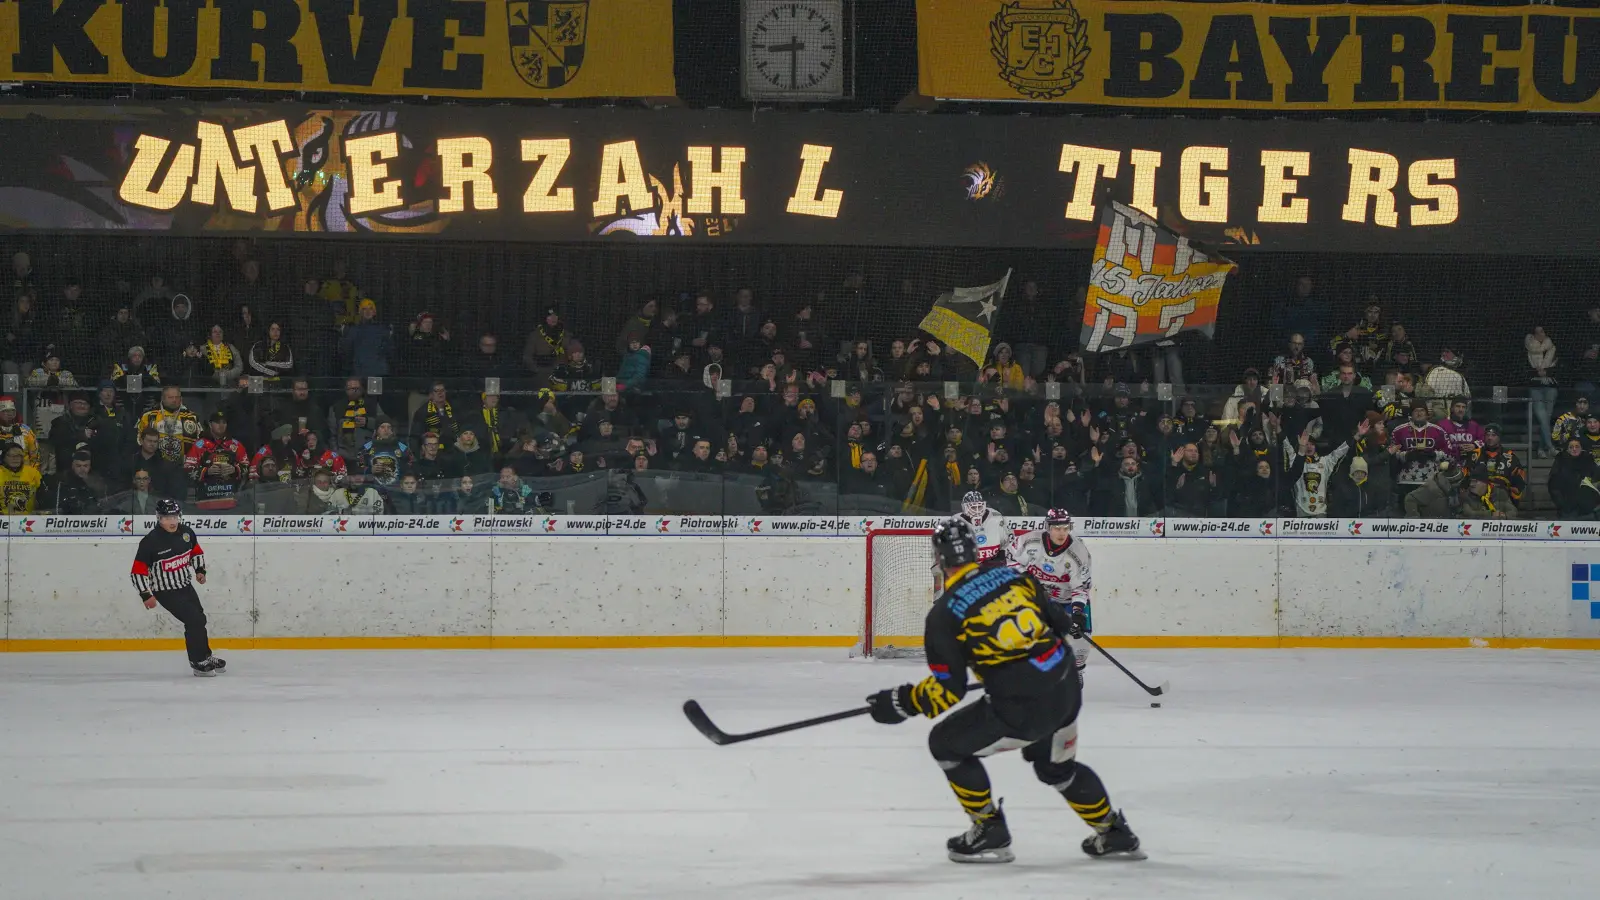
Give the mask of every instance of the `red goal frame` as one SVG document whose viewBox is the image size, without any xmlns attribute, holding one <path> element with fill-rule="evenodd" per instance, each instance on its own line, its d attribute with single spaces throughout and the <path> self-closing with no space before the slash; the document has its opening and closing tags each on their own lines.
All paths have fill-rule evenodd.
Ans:
<svg viewBox="0 0 1600 900">
<path fill-rule="evenodd" d="M 865 549 L 865 585 L 864 604 L 865 610 L 862 649 L 862 656 L 871 657 L 874 647 L 874 572 L 873 560 L 875 540 L 879 537 L 914 536 L 919 535 L 931 539 L 933 528 L 903 529 L 876 529 L 867 531 Z M 932 565 L 930 548 L 930 570 Z"/>
</svg>

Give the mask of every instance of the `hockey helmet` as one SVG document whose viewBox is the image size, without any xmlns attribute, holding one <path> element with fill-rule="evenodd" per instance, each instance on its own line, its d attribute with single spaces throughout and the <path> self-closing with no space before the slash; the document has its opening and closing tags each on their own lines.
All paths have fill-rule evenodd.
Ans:
<svg viewBox="0 0 1600 900">
<path fill-rule="evenodd" d="M 156 504 L 156 510 L 158 517 L 176 516 L 180 516 L 182 511 L 181 506 L 176 500 L 168 499 L 159 499 Z"/>
<path fill-rule="evenodd" d="M 980 491 L 969 491 L 962 497 L 962 513 L 975 522 L 984 515 L 987 505 L 984 497 Z"/>
<path fill-rule="evenodd" d="M 1045 515 L 1045 522 L 1047 527 L 1061 526 L 1065 526 L 1070 529 L 1073 523 L 1070 513 L 1064 508 L 1056 507 L 1048 510 Z"/>
<path fill-rule="evenodd" d="M 976 536 L 971 524 L 965 519 L 959 516 L 946 519 L 938 523 L 933 530 L 932 543 L 936 563 L 942 568 L 946 570 L 969 564 L 975 564 L 978 558 Z"/>
</svg>

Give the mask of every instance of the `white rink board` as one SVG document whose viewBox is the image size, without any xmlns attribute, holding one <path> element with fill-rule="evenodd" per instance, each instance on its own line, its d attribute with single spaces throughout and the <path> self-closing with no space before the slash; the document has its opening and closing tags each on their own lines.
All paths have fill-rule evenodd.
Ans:
<svg viewBox="0 0 1600 900">
<path fill-rule="evenodd" d="M 864 613 L 865 529 L 923 527 L 929 520 L 646 517 L 428 517 L 371 520 L 234 516 L 193 520 L 208 554 L 211 579 L 202 589 L 213 635 L 223 641 L 303 642 L 376 641 L 408 646 L 604 646 L 742 643 L 847 645 L 859 637 Z M 1574 588 L 1573 565 L 1600 567 L 1600 527 L 1588 523 L 1494 523 L 1324 520 L 1153 520 L 1084 520 L 1084 539 L 1094 553 L 1095 626 L 1106 640 L 1178 646 L 1257 646 L 1274 642 L 1330 643 L 1478 640 L 1600 647 L 1600 619 Z M 177 637 L 177 623 L 141 608 L 126 577 L 137 540 L 151 522 L 113 517 L 1 518 L 6 566 L 5 649 L 104 649 L 104 643 Z"/>
</svg>

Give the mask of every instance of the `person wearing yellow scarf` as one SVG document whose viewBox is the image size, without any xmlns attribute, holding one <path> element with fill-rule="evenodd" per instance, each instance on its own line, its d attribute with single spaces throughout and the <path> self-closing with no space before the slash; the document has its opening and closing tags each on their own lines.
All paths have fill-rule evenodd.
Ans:
<svg viewBox="0 0 1600 900">
<path fill-rule="evenodd" d="M 421 435 L 430 432 L 439 435 L 442 444 L 448 446 L 454 443 L 462 431 L 462 423 L 458 420 L 452 403 L 448 400 L 446 388 L 443 382 L 435 381 L 426 402 L 418 408 L 412 422 L 410 434 Z"/>
<path fill-rule="evenodd" d="M 213 325 L 210 331 L 208 340 L 199 348 L 199 362 L 200 374 L 220 386 L 225 387 L 234 385 L 243 370 L 243 360 L 238 350 L 224 339 L 223 330 L 220 325 Z"/>
</svg>

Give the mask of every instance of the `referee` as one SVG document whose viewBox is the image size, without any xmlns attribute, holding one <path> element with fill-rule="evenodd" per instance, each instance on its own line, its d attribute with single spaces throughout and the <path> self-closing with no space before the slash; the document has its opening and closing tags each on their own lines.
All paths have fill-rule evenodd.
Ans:
<svg viewBox="0 0 1600 900">
<path fill-rule="evenodd" d="M 191 581 L 206 582 L 204 553 L 193 530 L 181 522 L 181 507 L 175 500 L 163 499 L 157 502 L 158 525 L 141 540 L 131 571 L 132 581 L 148 609 L 154 609 L 158 603 L 185 626 L 186 649 L 194 676 L 213 677 L 225 668 L 225 661 L 211 655 L 204 611 Z"/>
</svg>

